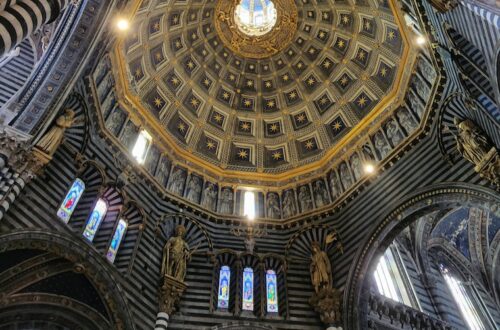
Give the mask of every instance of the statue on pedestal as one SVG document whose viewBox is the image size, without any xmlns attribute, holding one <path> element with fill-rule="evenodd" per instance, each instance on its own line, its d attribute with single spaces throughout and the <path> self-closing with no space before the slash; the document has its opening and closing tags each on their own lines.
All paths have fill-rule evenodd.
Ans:
<svg viewBox="0 0 500 330">
<path fill-rule="evenodd" d="M 326 251 L 322 250 L 320 242 L 314 241 L 311 244 L 311 256 L 310 271 L 311 281 L 315 291 L 309 302 L 320 315 L 321 321 L 328 325 L 338 324 L 341 323 L 341 314 L 340 310 L 341 306 L 341 294 L 333 285 L 332 266 L 328 255 Z M 326 236 L 325 246 L 338 239 L 336 232 L 334 232 Z M 338 246 L 341 247 L 340 242 Z"/>
<path fill-rule="evenodd" d="M 50 157 L 52 157 L 62 142 L 66 129 L 70 128 L 73 124 L 75 119 L 75 115 L 74 111 L 70 109 L 66 109 L 64 114 L 57 118 L 55 125 L 36 143 L 35 148 L 44 153 Z"/>
<path fill-rule="evenodd" d="M 456 136 L 455 136 L 457 149 L 462 156 L 470 162 L 475 165 L 475 171 L 480 174 L 480 176 L 488 180 L 500 188 L 500 156 L 494 145 L 490 143 L 486 135 L 469 119 L 461 120 L 455 117 L 454 122 L 458 132 Z"/>
</svg>

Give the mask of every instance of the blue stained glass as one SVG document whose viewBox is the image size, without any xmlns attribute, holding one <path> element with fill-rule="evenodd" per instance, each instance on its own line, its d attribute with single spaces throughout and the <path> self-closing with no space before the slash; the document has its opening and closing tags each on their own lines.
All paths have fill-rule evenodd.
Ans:
<svg viewBox="0 0 500 330">
<path fill-rule="evenodd" d="M 278 300 L 277 291 L 278 293 L 277 280 L 276 273 L 272 270 L 268 270 L 266 273 L 266 281 L 267 303 L 267 312 L 272 313 L 277 313 L 278 311 Z"/>
<path fill-rule="evenodd" d="M 96 204 L 93 210 L 88 219 L 83 235 L 86 239 L 92 242 L 97 231 L 105 215 L 107 210 L 107 206 L 105 200 L 99 199 Z"/>
<path fill-rule="evenodd" d="M 254 297 L 253 290 L 254 292 L 253 284 L 254 286 L 253 279 L 253 272 L 252 268 L 245 268 L 243 274 L 243 290 L 242 294 L 243 298 L 242 305 L 242 310 L 253 311 L 254 307 L 254 300 L 253 295 Z"/>
<path fill-rule="evenodd" d="M 112 263 L 113 263 L 115 259 L 122 240 L 124 236 L 127 229 L 127 222 L 122 219 L 120 219 L 117 226 L 112 239 L 106 256 L 108 260 Z"/>
<path fill-rule="evenodd" d="M 227 266 L 222 266 L 220 272 L 219 280 L 218 301 L 218 308 L 225 309 L 229 307 L 230 285 L 230 268 Z"/>
<path fill-rule="evenodd" d="M 77 178 L 73 183 L 61 205 L 57 213 L 58 217 L 66 223 L 68 223 L 69 220 L 78 203 L 80 198 L 85 190 L 85 184 L 81 179 Z"/>
</svg>

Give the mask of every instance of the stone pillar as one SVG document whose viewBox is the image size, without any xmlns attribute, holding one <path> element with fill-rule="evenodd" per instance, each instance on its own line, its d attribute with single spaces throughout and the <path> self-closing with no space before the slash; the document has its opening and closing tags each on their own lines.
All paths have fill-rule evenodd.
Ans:
<svg viewBox="0 0 500 330">
<path fill-rule="evenodd" d="M 167 313 L 163 312 L 160 311 L 157 315 L 156 323 L 155 326 L 154 330 L 166 330 L 168 327 L 169 316 Z"/>
<path fill-rule="evenodd" d="M 66 7 L 71 0 L 0 0 L 0 57 L 7 53 L 14 48 L 27 37 L 42 26 L 55 20 Z"/>
</svg>

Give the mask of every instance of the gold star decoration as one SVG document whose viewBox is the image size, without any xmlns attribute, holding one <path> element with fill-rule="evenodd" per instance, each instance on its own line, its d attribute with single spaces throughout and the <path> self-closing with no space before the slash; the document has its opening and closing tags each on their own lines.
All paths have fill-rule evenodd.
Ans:
<svg viewBox="0 0 500 330">
<path fill-rule="evenodd" d="M 280 151 L 277 151 L 273 152 L 272 156 L 275 161 L 282 159 L 283 156 L 281 152 Z"/>
<path fill-rule="evenodd" d="M 272 84 L 271 81 L 266 81 L 265 83 L 265 87 L 268 88 L 272 88 Z"/>
<path fill-rule="evenodd" d="M 273 123 L 269 128 L 271 132 L 275 133 L 276 132 L 279 130 L 279 127 L 277 123 Z"/>
<path fill-rule="evenodd" d="M 184 133 L 186 130 L 186 125 L 184 123 L 180 122 L 177 126 L 178 130 L 182 133 Z"/>
<path fill-rule="evenodd" d="M 216 145 L 215 142 L 209 139 L 207 139 L 206 144 L 207 149 L 211 150 L 215 149 Z"/>
<path fill-rule="evenodd" d="M 302 123 L 306 120 L 306 116 L 302 113 L 300 114 L 295 117 L 297 122 Z"/>
<path fill-rule="evenodd" d="M 324 65 L 322 66 L 326 69 L 331 68 L 329 67 L 333 64 L 328 60 L 325 60 L 322 65 Z"/>
<path fill-rule="evenodd" d="M 175 47 L 178 48 L 178 49 L 182 47 L 182 43 L 178 40 L 176 41 L 175 42 Z"/>
<path fill-rule="evenodd" d="M 388 39 L 391 40 L 395 39 L 396 35 L 394 31 L 389 31 L 387 35 Z"/>
<path fill-rule="evenodd" d="M 322 105 L 326 105 L 328 102 L 329 101 L 327 97 L 325 96 L 324 96 L 320 99 L 319 103 Z"/>
<path fill-rule="evenodd" d="M 307 84 L 310 86 L 314 85 L 316 81 L 315 80 L 313 77 L 311 77 L 307 80 Z"/>
<path fill-rule="evenodd" d="M 248 157 L 248 151 L 243 149 L 240 149 L 238 153 L 239 158 L 243 159 L 247 159 Z"/>
<path fill-rule="evenodd" d="M 197 35 L 194 31 L 191 36 L 192 40 L 196 40 L 197 39 Z"/>
<path fill-rule="evenodd" d="M 274 100 L 270 100 L 267 102 L 267 106 L 270 108 L 273 108 L 275 106 L 275 102 Z"/>
<path fill-rule="evenodd" d="M 342 18 L 341 19 L 343 24 L 345 25 L 349 24 L 350 20 L 349 16 L 347 15 L 342 15 Z"/>
<path fill-rule="evenodd" d="M 160 108 L 163 104 L 163 100 L 161 98 L 157 97 L 154 99 L 154 103 L 157 108 Z"/>
<path fill-rule="evenodd" d="M 320 31 L 318 35 L 319 38 L 321 39 L 325 38 L 326 34 L 324 31 Z"/>
<path fill-rule="evenodd" d="M 197 108 L 199 106 L 200 102 L 200 101 L 193 97 L 192 99 L 191 97 L 190 104 L 195 108 Z"/>
<path fill-rule="evenodd" d="M 357 103 L 360 107 L 364 107 L 366 105 L 368 100 L 367 99 L 365 96 L 361 96 L 358 100 Z"/>
<path fill-rule="evenodd" d="M 230 94 L 228 92 L 224 92 L 222 93 L 222 97 L 224 100 L 228 100 L 230 98 Z"/>
<path fill-rule="evenodd" d="M 248 122 L 242 122 L 240 126 L 240 128 L 244 131 L 249 131 L 251 127 L 250 123 Z"/>
<path fill-rule="evenodd" d="M 337 43 L 337 44 L 339 48 L 343 48 L 345 45 L 345 41 L 343 40 L 339 40 Z"/>
<path fill-rule="evenodd" d="M 176 14 L 175 16 L 173 16 L 172 20 L 174 24 L 177 24 L 179 22 L 179 18 Z"/>
<path fill-rule="evenodd" d="M 250 99 L 245 99 L 244 102 L 244 106 L 246 107 L 250 107 L 252 103 Z"/>
<path fill-rule="evenodd" d="M 345 75 L 340 79 L 340 84 L 345 87 L 349 82 L 349 78 Z"/>
<path fill-rule="evenodd" d="M 139 68 L 136 69 L 134 74 L 137 79 L 140 79 L 141 78 L 143 74 L 141 69 Z"/>
<path fill-rule="evenodd" d="M 323 12 L 322 16 L 324 20 L 328 20 L 329 18 L 329 14 L 327 12 Z"/>
<path fill-rule="evenodd" d="M 294 91 L 290 92 L 288 95 L 289 99 L 294 100 L 296 97 L 297 99 L 297 93 Z"/>
<path fill-rule="evenodd" d="M 210 80 L 207 78 L 206 78 L 203 80 L 203 84 L 207 87 L 211 86 L 210 85 Z"/>
<path fill-rule="evenodd" d="M 180 80 L 176 77 L 175 76 L 170 79 L 172 80 L 170 80 L 173 85 L 176 86 L 180 84 Z"/>
<path fill-rule="evenodd" d="M 385 77 L 387 74 L 387 68 L 383 67 L 383 69 L 382 67 L 379 73 L 382 77 Z"/>
<path fill-rule="evenodd" d="M 157 52 L 156 54 L 155 52 L 155 60 L 159 62 L 160 61 L 162 60 L 162 56 L 163 57 L 161 52 Z"/>
<path fill-rule="evenodd" d="M 316 49 L 311 47 L 308 51 L 310 55 L 311 54 L 312 55 L 316 53 Z"/>
<path fill-rule="evenodd" d="M 364 26 L 363 26 L 365 30 L 369 30 L 371 29 L 371 25 L 370 21 L 365 21 Z"/>
<path fill-rule="evenodd" d="M 307 140 L 304 145 L 306 146 L 304 147 L 308 150 L 309 150 L 313 149 L 315 145 L 314 140 L 310 139 L 311 140 Z"/>
<path fill-rule="evenodd" d="M 254 84 L 252 80 L 247 80 L 246 84 L 248 88 L 249 87 L 253 87 Z"/>
<path fill-rule="evenodd" d="M 361 59 L 361 61 L 365 59 L 366 55 L 366 52 L 362 50 L 359 50 L 358 55 L 359 56 L 357 56 L 360 61 Z"/>
<path fill-rule="evenodd" d="M 332 125 L 333 127 L 336 131 L 340 130 L 342 126 L 340 122 L 338 121 L 337 121 Z"/>
<path fill-rule="evenodd" d="M 229 78 L 230 81 L 234 81 L 235 79 L 235 75 L 231 74 L 230 74 L 228 78 Z"/>
<path fill-rule="evenodd" d="M 298 69 L 301 69 L 302 68 L 304 64 L 302 62 L 298 62 L 300 63 L 296 63 L 298 64 L 296 65 Z"/>
<path fill-rule="evenodd" d="M 284 81 L 288 81 L 289 80 L 289 76 L 290 75 L 286 74 L 282 76 L 282 80 Z"/>
<path fill-rule="evenodd" d="M 195 66 L 194 62 L 190 61 L 188 61 L 186 65 L 187 68 L 191 70 L 192 70 Z"/>
<path fill-rule="evenodd" d="M 213 118 L 217 123 L 221 123 L 223 120 L 223 116 L 221 114 L 217 113 L 215 114 L 214 114 Z"/>
<path fill-rule="evenodd" d="M 160 26 L 159 22 L 155 22 L 157 23 L 154 23 L 153 28 L 154 31 L 159 31 L 160 27 Z"/>
</svg>

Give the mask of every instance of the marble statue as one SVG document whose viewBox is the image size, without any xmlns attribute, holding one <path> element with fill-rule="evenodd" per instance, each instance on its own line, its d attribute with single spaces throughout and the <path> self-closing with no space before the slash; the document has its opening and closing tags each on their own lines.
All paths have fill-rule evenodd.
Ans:
<svg viewBox="0 0 500 330">
<path fill-rule="evenodd" d="M 275 193 L 269 193 L 267 197 L 267 217 L 270 218 L 274 219 L 278 219 L 281 217 L 281 213 L 280 208 L 278 195 Z"/>
<path fill-rule="evenodd" d="M 338 180 L 337 175 L 335 171 L 332 171 L 330 175 L 329 181 L 330 185 L 332 199 L 333 199 L 338 196 L 341 192 L 341 188 Z"/>
<path fill-rule="evenodd" d="M 74 111 L 70 109 L 66 109 L 63 115 L 59 116 L 56 121 L 55 125 L 53 125 L 51 129 L 36 143 L 36 148 L 41 151 L 52 157 L 60 145 L 62 143 L 65 131 L 72 126 L 75 120 L 75 115 Z"/>
<path fill-rule="evenodd" d="M 146 168 L 149 173 L 154 174 L 156 167 L 157 166 L 160 152 L 159 151 L 155 146 L 152 146 L 149 151 L 148 158 L 147 156 L 146 163 Z"/>
<path fill-rule="evenodd" d="M 408 100 L 410 104 L 410 108 L 415 111 L 418 115 L 419 118 L 421 119 L 423 115 L 423 110 L 424 110 L 423 106 L 418 99 L 418 98 L 414 93 L 410 92 L 409 94 L 408 92 Z"/>
<path fill-rule="evenodd" d="M 396 147 L 403 139 L 404 138 L 397 125 L 393 118 L 391 119 L 387 122 L 386 127 L 386 131 L 387 137 L 391 142 L 394 147 Z"/>
<path fill-rule="evenodd" d="M 366 161 L 372 162 L 376 161 L 373 151 L 370 145 L 369 144 L 365 144 L 362 148 L 362 153 L 365 160 Z"/>
<path fill-rule="evenodd" d="M 185 182 L 184 173 L 182 169 L 178 168 L 172 173 L 170 188 L 171 192 L 182 196 L 183 191 Z"/>
<path fill-rule="evenodd" d="M 160 162 L 155 176 L 159 182 L 162 186 L 164 185 L 167 178 L 168 178 L 169 168 L 169 162 L 168 158 L 164 156 L 161 160 Z"/>
<path fill-rule="evenodd" d="M 340 177 L 345 190 L 349 189 L 354 183 L 350 172 L 348 167 L 345 162 L 340 165 Z"/>
<path fill-rule="evenodd" d="M 106 121 L 106 126 L 110 133 L 114 134 L 112 135 L 117 135 L 119 132 L 123 119 L 123 115 L 121 111 L 122 110 L 115 109 L 115 110 Z"/>
<path fill-rule="evenodd" d="M 215 211 L 215 203 L 217 195 L 217 192 L 213 183 L 208 183 L 205 188 L 203 192 L 203 196 L 201 205 L 205 207 L 211 211 Z"/>
<path fill-rule="evenodd" d="M 332 289 L 332 270 L 330 261 L 328 256 L 326 252 L 321 250 L 320 244 L 316 241 L 313 241 L 311 247 L 312 253 L 311 257 L 310 272 L 311 280 L 316 293 L 318 293 L 324 289 Z"/>
<path fill-rule="evenodd" d="M 190 201 L 196 203 L 200 202 L 199 201 L 199 197 L 201 192 L 201 185 L 200 180 L 199 178 L 195 176 L 191 176 L 189 183 L 188 182 L 187 193 L 186 198 Z"/>
<path fill-rule="evenodd" d="M 327 191 L 324 183 L 320 180 L 319 180 L 314 183 L 314 184 L 313 188 L 315 201 L 318 208 L 328 204 L 329 202 L 328 192 Z"/>
<path fill-rule="evenodd" d="M 356 153 L 354 153 L 351 157 L 350 161 L 352 170 L 354 175 L 355 180 L 359 180 L 363 175 L 362 171 L 362 167 L 361 160 L 358 154 Z"/>
<path fill-rule="evenodd" d="M 283 198 L 283 216 L 285 219 L 294 216 L 296 213 L 296 209 L 294 200 L 293 191 L 289 190 L 284 193 Z"/>
<path fill-rule="evenodd" d="M 231 189 L 227 187 L 223 188 L 222 193 L 220 211 L 223 214 L 232 214 L 233 212 L 233 193 Z"/>
<path fill-rule="evenodd" d="M 417 124 L 413 118 L 410 114 L 407 109 L 401 109 L 397 114 L 399 121 L 401 125 L 405 130 L 407 134 L 408 135 L 409 135 L 416 129 L 417 125 Z"/>
<path fill-rule="evenodd" d="M 137 137 L 137 130 L 134 124 L 130 121 L 126 124 L 126 125 L 122 133 L 121 140 L 126 149 L 131 150 L 135 141 Z"/>
<path fill-rule="evenodd" d="M 312 210 L 313 208 L 313 202 L 311 198 L 310 192 L 306 186 L 301 186 L 299 190 L 299 193 L 298 197 L 301 209 L 302 212 L 306 212 Z"/>
<path fill-rule="evenodd" d="M 380 131 L 375 135 L 374 139 L 374 143 L 375 147 L 379 153 L 381 158 L 382 159 L 383 159 L 390 153 L 391 149 L 391 148 Z"/>
<path fill-rule="evenodd" d="M 166 276 L 170 276 L 183 283 L 186 273 L 187 263 L 191 258 L 192 252 L 190 252 L 188 243 L 184 239 L 186 232 L 186 228 L 182 225 L 178 225 L 175 229 L 175 236 L 169 238 L 163 249 L 163 256 L 161 272 L 162 277 Z"/>
</svg>

